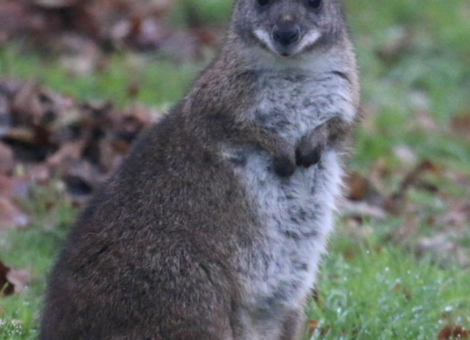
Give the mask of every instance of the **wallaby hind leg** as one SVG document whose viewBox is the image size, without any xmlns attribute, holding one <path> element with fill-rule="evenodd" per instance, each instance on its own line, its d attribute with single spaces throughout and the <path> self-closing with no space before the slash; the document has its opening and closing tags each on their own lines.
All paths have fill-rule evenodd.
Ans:
<svg viewBox="0 0 470 340">
<path fill-rule="evenodd" d="M 303 308 L 291 311 L 284 320 L 283 325 L 283 332 L 280 340 L 302 340 L 303 338 L 305 327 L 306 317 Z"/>
</svg>

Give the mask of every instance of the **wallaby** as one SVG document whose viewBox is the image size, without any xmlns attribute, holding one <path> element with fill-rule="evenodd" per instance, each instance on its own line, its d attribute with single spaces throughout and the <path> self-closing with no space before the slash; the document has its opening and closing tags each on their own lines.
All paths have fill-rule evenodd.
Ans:
<svg viewBox="0 0 470 340">
<path fill-rule="evenodd" d="M 355 125 L 359 102 L 359 90 L 354 49 L 349 39 L 341 5 L 338 0 L 237 0 L 226 39 L 218 55 L 196 81 L 185 98 L 160 122 L 148 131 L 137 143 L 118 171 L 96 194 L 73 228 L 50 277 L 39 340 L 300 340 L 303 332 L 304 310 L 328 236 L 332 228 L 335 200 L 341 193 L 342 159 L 348 133 Z"/>
</svg>

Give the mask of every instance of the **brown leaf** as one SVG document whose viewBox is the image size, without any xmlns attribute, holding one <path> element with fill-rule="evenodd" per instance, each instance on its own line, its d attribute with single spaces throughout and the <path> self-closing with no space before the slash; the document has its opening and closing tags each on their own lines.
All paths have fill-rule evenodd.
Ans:
<svg viewBox="0 0 470 340">
<path fill-rule="evenodd" d="M 24 213 L 13 200 L 2 196 L 0 199 L 0 229 L 4 228 L 8 229 L 9 228 L 23 228 L 27 226 L 29 222 L 29 216 Z"/>
<path fill-rule="evenodd" d="M 464 200 L 460 201 L 456 200 L 453 200 L 450 205 L 450 209 L 447 210 L 445 214 L 441 216 L 437 219 L 437 223 L 448 227 L 453 226 L 466 226 L 470 221 L 470 202 Z M 463 233 L 467 232 L 466 230 L 462 230 Z M 461 236 L 464 237 L 464 235 Z"/>
<path fill-rule="evenodd" d="M 39 89 L 38 84 L 34 81 L 27 81 L 23 85 L 16 94 L 12 102 L 12 112 L 14 123 L 17 124 L 29 126 L 30 125 L 39 125 L 42 119 L 43 111 L 41 107 L 41 103 L 39 99 L 38 93 Z"/>
<path fill-rule="evenodd" d="M 168 0 L 146 1 L 112 0 L 31 0 L 27 1 L 9 0 L 1 0 L 0 5 L 0 43 L 20 38 L 22 43 L 30 43 L 45 50 L 68 54 L 68 50 L 64 43 L 64 37 L 71 36 L 80 37 L 93 45 L 102 53 L 116 48 L 128 47 L 138 49 L 161 49 L 164 42 L 171 41 L 174 37 L 173 31 L 164 19 L 175 1 Z M 63 61 L 69 68 L 79 72 L 89 72 L 98 67 L 99 63 L 93 54 L 84 51 L 79 59 L 77 53 L 71 58 Z M 197 53 L 191 54 L 190 58 L 200 55 L 201 47 L 213 44 L 214 40 L 210 32 L 200 32 L 194 40 L 198 40 Z M 191 31 L 191 26 L 184 30 L 188 35 Z M 185 53 L 179 53 L 175 56 L 185 55 Z"/>
<path fill-rule="evenodd" d="M 169 31 L 159 23 L 149 18 L 139 17 L 138 16 L 131 18 L 129 29 L 125 38 L 124 41 L 130 45 L 140 50 L 150 50 L 159 48 L 162 45 L 163 41 L 169 37 Z"/>
<path fill-rule="evenodd" d="M 22 198 L 26 197 L 29 192 L 29 180 L 28 176 L 18 176 L 14 177 L 5 175 L 0 172 L 0 196 L 14 198 Z"/>
<path fill-rule="evenodd" d="M 4 134 L 4 138 L 15 142 L 18 142 L 26 144 L 35 144 L 36 138 L 35 131 L 28 127 L 16 127 L 10 129 Z"/>
<path fill-rule="evenodd" d="M 100 161 L 99 168 L 106 173 L 110 173 L 117 169 L 121 162 L 123 157 L 118 153 L 116 151 L 115 147 L 107 140 L 104 139 L 99 142 L 98 148 L 99 146 Z M 130 148 L 130 143 L 127 143 L 129 147 L 124 150 L 128 151 Z"/>
<path fill-rule="evenodd" d="M 123 111 L 108 101 L 82 103 L 38 85 L 35 81 L 16 81 L 12 79 L 0 79 L 0 98 L 7 102 L 4 123 L 0 128 L 0 194 L 4 196 L 1 202 L 0 222 L 5 227 L 20 227 L 26 225 L 27 219 L 15 200 L 29 194 L 31 185 L 50 185 L 52 177 L 61 180 L 66 186 L 75 203 L 84 203 L 93 191 L 110 173 L 114 171 L 130 148 L 131 144 L 141 132 L 162 117 L 162 113 L 137 104 Z M 15 176 L 13 168 L 19 164 L 22 176 Z"/>
<path fill-rule="evenodd" d="M 123 135 L 127 138 L 131 137 L 132 139 L 136 137 L 141 131 L 147 128 L 157 121 L 164 117 L 162 113 L 158 111 L 153 111 L 140 105 L 136 105 L 129 109 L 123 114 L 123 118 L 121 123 L 119 127 L 119 134 Z"/>
<path fill-rule="evenodd" d="M 408 190 L 413 186 L 417 185 L 422 177 L 424 173 L 431 173 L 438 176 L 442 176 L 443 172 L 443 169 L 435 164 L 435 163 L 429 160 L 424 160 L 412 171 L 408 174 L 402 183 L 399 192 L 403 193 Z"/>
<path fill-rule="evenodd" d="M 413 45 L 414 36 L 414 32 L 408 28 L 404 27 L 399 33 L 400 33 L 388 41 L 386 45 L 381 48 L 377 51 L 378 56 L 384 61 L 388 63 L 392 63 L 396 61 L 402 57 Z"/>
<path fill-rule="evenodd" d="M 2 295 L 7 296 L 12 295 L 14 292 L 14 287 L 12 283 L 8 280 L 7 276 L 10 270 L 10 268 L 5 265 L 0 261 L 0 296 Z"/>
<path fill-rule="evenodd" d="M 311 338 L 312 338 L 316 331 L 319 327 L 321 323 L 320 320 L 309 320 L 307 324 L 307 331 L 309 340 Z"/>
<path fill-rule="evenodd" d="M 364 177 L 357 172 L 353 172 L 348 176 L 346 180 L 347 186 L 349 190 L 348 198 L 352 200 L 357 201 L 364 200 L 371 188 L 370 182 Z"/>
<path fill-rule="evenodd" d="M 362 201 L 346 200 L 339 200 L 338 204 L 340 208 L 342 218 L 343 217 L 369 217 L 380 220 L 383 220 L 388 217 L 387 212 L 379 205 L 370 204 L 370 203 Z"/>
<path fill-rule="evenodd" d="M 462 326 L 448 325 L 442 329 L 438 336 L 438 340 L 442 340 L 461 339 L 469 339 L 470 337 L 470 332 L 464 329 Z"/>
<path fill-rule="evenodd" d="M 205 27 L 196 27 L 198 28 L 194 28 L 192 32 L 195 36 L 197 41 L 201 44 L 205 46 L 211 46 L 215 47 L 217 45 L 218 37 L 216 33 L 212 30 L 209 29 Z"/>
<path fill-rule="evenodd" d="M 81 160 L 83 161 L 73 162 L 69 164 L 66 172 L 64 175 L 63 179 L 67 187 L 69 193 L 75 202 L 81 204 L 87 200 L 93 191 L 99 184 L 104 179 L 104 175 L 100 174 L 98 169 L 88 162 Z"/>
<path fill-rule="evenodd" d="M 0 261 L 0 296 L 7 296 L 24 291 L 31 281 L 31 273 L 26 270 L 19 270 L 13 269 L 7 266 Z"/>
<path fill-rule="evenodd" d="M 0 141 L 0 173 L 7 174 L 11 173 L 15 165 L 13 152 L 11 148 L 7 145 L 5 144 Z"/>
<path fill-rule="evenodd" d="M 438 166 L 433 162 L 429 160 L 424 160 L 411 171 L 407 174 L 398 189 L 394 194 L 387 198 L 384 205 L 385 208 L 388 212 L 396 214 L 402 212 L 406 205 L 406 198 L 409 190 L 413 187 L 417 187 L 424 188 L 431 191 L 438 190 L 436 188 L 423 181 L 423 174 L 430 173 L 436 176 L 442 176 L 444 172 L 442 168 Z"/>
<path fill-rule="evenodd" d="M 349 190 L 348 199 L 355 202 L 361 201 L 377 207 L 381 207 L 384 201 L 384 197 L 380 194 L 372 182 L 367 178 L 356 172 L 352 172 L 346 179 L 346 183 Z"/>
<path fill-rule="evenodd" d="M 21 293 L 30 285 L 32 276 L 30 271 L 26 270 L 24 270 L 10 269 L 8 273 L 7 274 L 7 278 L 10 283 L 14 286 L 14 293 Z"/>
<path fill-rule="evenodd" d="M 143 85 L 141 81 L 137 79 L 132 79 L 127 88 L 127 94 L 130 99 L 136 99 L 141 91 Z"/>
<path fill-rule="evenodd" d="M 31 167 L 27 169 L 27 173 L 26 176 L 29 180 L 31 182 L 35 184 L 39 184 L 46 183 L 53 175 L 53 171 L 52 173 L 51 167 L 43 163 L 39 164 Z"/>
<path fill-rule="evenodd" d="M 459 135 L 465 137 L 470 140 L 470 114 L 465 114 L 467 115 L 462 115 L 454 117 L 452 121 L 452 130 L 458 134 Z"/>
<path fill-rule="evenodd" d="M 46 162 L 48 166 L 52 167 L 52 169 L 58 169 L 64 164 L 74 161 L 78 160 L 82 157 L 85 141 L 79 139 L 78 141 L 66 143 L 62 145 L 62 146 L 58 151 L 48 158 Z"/>
</svg>

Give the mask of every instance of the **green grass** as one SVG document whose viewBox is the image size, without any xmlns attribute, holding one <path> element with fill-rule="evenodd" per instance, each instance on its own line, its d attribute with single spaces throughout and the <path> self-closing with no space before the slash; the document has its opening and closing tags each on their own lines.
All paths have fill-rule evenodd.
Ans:
<svg viewBox="0 0 470 340">
<path fill-rule="evenodd" d="M 430 159 L 448 172 L 470 177 L 470 141 L 454 134 L 451 129 L 452 117 L 470 113 L 468 93 L 470 86 L 470 43 L 468 37 L 470 30 L 470 7 L 467 0 L 439 1 L 400 0 L 389 2 L 375 2 L 367 0 L 346 0 L 348 12 L 362 73 L 363 99 L 366 110 L 374 113 L 358 131 L 355 154 L 348 167 L 369 176 L 379 159 L 390 172 L 383 185 L 386 192 L 392 192 L 409 168 L 393 152 L 396 147 L 406 145 L 421 159 Z M 369 221 L 364 228 L 371 227 L 373 232 L 369 237 L 356 239 L 341 225 L 331 244 L 330 254 L 323 265 L 319 282 L 319 300 L 311 304 L 310 317 L 322 323 L 314 339 L 409 340 L 436 339 L 440 329 L 447 324 L 459 324 L 470 328 L 470 269 L 461 267 L 455 262 L 441 262 L 441 258 L 428 254 L 418 259 L 411 250 L 419 237 L 434 234 L 439 229 L 427 220 L 452 208 L 450 203 L 441 197 L 448 196 L 461 200 L 470 197 L 469 188 L 462 187 L 450 179 L 431 175 L 431 180 L 444 195 L 438 197 L 435 193 L 417 190 L 410 191 L 410 201 L 420 207 L 420 233 L 407 241 L 406 246 L 390 242 L 390 237 L 404 222 L 404 216 L 395 216 L 381 222 Z M 57 91 L 86 100 L 110 100 L 122 107 L 139 101 L 152 106 L 167 107 L 183 95 L 203 63 L 176 65 L 168 61 L 153 60 L 133 55 L 116 55 L 102 72 L 90 75 L 72 75 L 52 60 L 46 60 L 32 53 L 25 55 L 19 45 L 0 50 L 0 74 L 27 79 L 36 78 Z M 57 188 L 44 191 L 37 189 L 35 200 L 26 203 L 33 215 L 31 229 L 0 235 L 0 259 L 12 267 L 32 270 L 33 283 L 27 292 L 0 300 L 0 340 L 34 340 L 46 275 L 76 213 Z M 220 26 L 227 21 L 230 2 L 223 0 L 197 0 L 203 19 Z M 378 52 L 392 45 L 405 32 L 413 32 L 405 49 L 389 60 L 380 57 Z M 435 122 L 436 129 L 431 131 L 419 125 L 419 112 L 425 110 Z M 129 86 L 138 81 L 142 89 L 135 98 L 128 98 Z M 457 242 L 469 251 L 470 238 L 469 234 Z M 174 21 L 182 22 L 185 13 L 177 10 Z M 59 202 L 51 207 L 47 201 Z"/>
<path fill-rule="evenodd" d="M 8 238 L 0 241 L 0 259 L 11 267 L 29 270 L 32 274 L 32 283 L 28 290 L 23 293 L 13 295 L 7 298 L 0 298 L 0 340 L 35 339 L 39 311 L 46 282 L 46 274 L 52 265 L 58 251 L 76 214 L 76 210 L 72 206 L 71 202 L 63 195 L 63 191 L 59 188 L 37 188 L 34 192 L 34 199 L 30 202 L 25 202 L 26 208 L 31 212 L 33 222 L 27 231 L 9 233 Z"/>
<path fill-rule="evenodd" d="M 470 321 L 470 296 L 467 291 L 470 284 L 470 269 L 463 270 L 457 266 L 444 269 L 437 265 L 429 258 L 417 260 L 401 249 L 383 243 L 371 236 L 365 243 L 353 244 L 350 239 L 338 234 L 332 245 L 331 254 L 324 263 L 319 282 L 319 302 L 312 302 L 309 313 L 310 319 L 319 320 L 321 325 L 313 339 L 373 339 L 377 340 L 404 339 L 423 340 L 436 339 L 441 329 L 446 325 L 462 324 L 468 325 Z"/>
</svg>

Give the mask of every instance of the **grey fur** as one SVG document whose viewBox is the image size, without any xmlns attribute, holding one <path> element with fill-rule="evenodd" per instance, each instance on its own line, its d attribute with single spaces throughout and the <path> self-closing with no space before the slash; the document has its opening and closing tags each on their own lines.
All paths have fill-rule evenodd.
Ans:
<svg viewBox="0 0 470 340">
<path fill-rule="evenodd" d="M 322 10 L 311 11 L 303 0 L 276 0 L 261 12 L 255 0 L 239 0 L 235 5 L 233 18 L 225 43 L 216 59 L 201 75 L 187 95 L 166 118 L 140 139 L 118 172 L 99 191 L 74 226 L 50 277 L 39 340 L 300 340 L 304 318 L 303 307 L 314 283 L 317 268 L 333 223 L 333 212 L 341 184 L 341 156 L 348 133 L 355 124 L 359 97 L 359 91 L 354 52 L 347 35 L 340 4 L 334 0 L 325 0 Z M 284 50 L 262 41 L 276 23 L 287 19 L 302 28 L 302 40 Z M 300 49 L 305 39 L 312 39 Z"/>
</svg>

